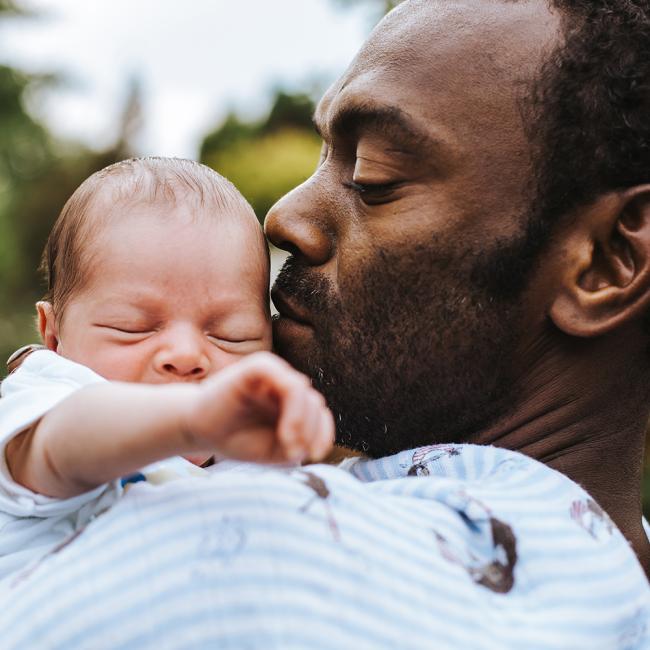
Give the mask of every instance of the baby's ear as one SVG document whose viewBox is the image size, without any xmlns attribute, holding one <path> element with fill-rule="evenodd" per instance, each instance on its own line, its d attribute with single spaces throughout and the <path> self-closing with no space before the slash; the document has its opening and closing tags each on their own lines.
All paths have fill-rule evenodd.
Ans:
<svg viewBox="0 0 650 650">
<path fill-rule="evenodd" d="M 47 301 L 40 301 L 36 303 L 38 319 L 38 327 L 44 346 L 50 350 L 57 352 L 59 343 L 57 326 L 53 308 L 51 303 Z"/>
</svg>

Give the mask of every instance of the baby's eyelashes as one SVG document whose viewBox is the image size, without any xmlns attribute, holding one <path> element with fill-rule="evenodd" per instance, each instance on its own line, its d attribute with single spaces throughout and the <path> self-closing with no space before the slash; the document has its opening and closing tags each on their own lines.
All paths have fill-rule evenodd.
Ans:
<svg viewBox="0 0 650 650">
<path fill-rule="evenodd" d="M 208 338 L 213 344 L 226 351 L 227 351 L 239 354 L 245 354 L 254 351 L 259 350 L 263 339 L 262 337 L 240 338 L 218 336 L 210 334 L 209 333 Z"/>
<path fill-rule="evenodd" d="M 128 334 L 146 334 L 151 333 L 155 330 L 147 329 L 129 329 L 117 327 L 113 327 L 109 328 L 121 333 Z"/>
<path fill-rule="evenodd" d="M 118 325 L 97 323 L 93 326 L 121 334 L 132 335 L 141 335 L 150 334 L 156 331 L 156 328 L 148 325 Z"/>
</svg>

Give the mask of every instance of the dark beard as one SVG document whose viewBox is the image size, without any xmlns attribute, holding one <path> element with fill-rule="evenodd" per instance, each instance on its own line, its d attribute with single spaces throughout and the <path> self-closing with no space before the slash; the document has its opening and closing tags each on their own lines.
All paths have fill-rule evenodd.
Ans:
<svg viewBox="0 0 650 650">
<path fill-rule="evenodd" d="M 278 352 L 311 377 L 315 386 L 324 394 L 337 422 L 337 443 L 377 457 L 428 444 L 471 441 L 472 433 L 489 425 L 514 402 L 514 373 L 512 360 L 522 331 L 522 306 L 520 301 L 535 255 L 528 237 L 496 243 L 489 251 L 451 251 L 443 246 L 419 246 L 405 250 L 380 250 L 363 270 L 363 277 L 347 278 L 336 294 L 326 279 L 295 257 L 288 258 L 274 286 L 310 311 L 314 325 L 313 344 L 302 350 L 290 342 L 278 343 Z"/>
</svg>

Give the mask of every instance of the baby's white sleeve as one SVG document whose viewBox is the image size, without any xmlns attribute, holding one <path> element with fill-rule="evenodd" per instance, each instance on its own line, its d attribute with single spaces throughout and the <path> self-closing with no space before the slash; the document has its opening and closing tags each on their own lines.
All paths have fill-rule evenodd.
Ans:
<svg viewBox="0 0 650 650">
<path fill-rule="evenodd" d="M 32 425 L 57 404 L 84 386 L 105 381 L 102 377 L 85 367 L 65 359 L 51 351 L 35 351 L 25 359 L 20 367 L 6 378 L 0 388 L 0 579 L 9 572 L 24 565 L 26 561 L 52 547 L 85 525 L 95 515 L 109 507 L 122 492 L 118 481 L 100 486 L 92 491 L 67 499 L 58 499 L 35 493 L 14 481 L 6 462 L 5 451 L 8 441 Z"/>
</svg>

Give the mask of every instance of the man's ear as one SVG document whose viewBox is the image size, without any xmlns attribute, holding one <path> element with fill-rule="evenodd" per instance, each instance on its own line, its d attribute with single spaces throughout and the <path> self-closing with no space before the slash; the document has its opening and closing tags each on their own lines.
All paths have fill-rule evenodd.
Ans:
<svg viewBox="0 0 650 650">
<path fill-rule="evenodd" d="M 52 304 L 46 301 L 38 301 L 36 305 L 38 317 L 38 328 L 44 345 L 50 350 L 57 352 L 59 344 L 58 329 Z"/>
<path fill-rule="evenodd" d="M 562 278 L 550 310 L 550 317 L 557 327 L 568 334 L 583 337 L 596 337 L 611 331 L 625 323 L 641 317 L 650 310 L 650 185 L 643 185 L 618 193 L 608 193 L 577 215 L 569 229 L 564 250 Z"/>
</svg>

